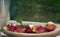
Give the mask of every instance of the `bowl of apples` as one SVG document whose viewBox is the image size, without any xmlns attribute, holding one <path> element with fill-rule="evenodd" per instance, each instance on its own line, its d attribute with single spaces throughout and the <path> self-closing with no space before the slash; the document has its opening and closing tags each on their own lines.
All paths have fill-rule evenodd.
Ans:
<svg viewBox="0 0 60 37">
<path fill-rule="evenodd" d="M 12 36 L 15 37 L 55 37 L 60 34 L 59 32 L 60 32 L 58 27 L 55 23 L 51 22 L 43 23 L 33 22 L 29 22 L 23 21 L 22 24 L 14 22 L 10 21 L 12 22 L 10 22 L 4 27 L 3 28 L 3 32 L 8 35 L 12 37 Z"/>
</svg>

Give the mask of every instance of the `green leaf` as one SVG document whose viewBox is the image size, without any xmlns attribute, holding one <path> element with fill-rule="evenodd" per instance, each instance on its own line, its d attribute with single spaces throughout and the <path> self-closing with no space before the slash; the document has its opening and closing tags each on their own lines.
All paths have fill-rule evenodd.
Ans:
<svg viewBox="0 0 60 37">
<path fill-rule="evenodd" d="M 22 24 L 22 19 L 19 17 L 17 17 L 16 20 L 17 22 Z"/>
</svg>

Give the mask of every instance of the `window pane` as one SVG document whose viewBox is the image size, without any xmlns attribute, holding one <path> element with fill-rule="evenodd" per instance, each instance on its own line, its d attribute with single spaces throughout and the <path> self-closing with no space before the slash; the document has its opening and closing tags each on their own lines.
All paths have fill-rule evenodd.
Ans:
<svg viewBox="0 0 60 37">
<path fill-rule="evenodd" d="M 53 0 L 11 0 L 11 5 L 10 5 L 10 14 L 11 14 L 11 20 L 15 20 L 15 19 L 17 16 L 21 17 L 23 21 L 49 22 L 48 21 L 52 21 L 57 23 L 60 23 L 60 5 L 56 5 L 58 1 L 57 0 L 54 0 L 54 1 Z M 56 2 L 57 1 L 57 2 Z M 56 2 L 56 3 L 55 2 Z"/>
</svg>

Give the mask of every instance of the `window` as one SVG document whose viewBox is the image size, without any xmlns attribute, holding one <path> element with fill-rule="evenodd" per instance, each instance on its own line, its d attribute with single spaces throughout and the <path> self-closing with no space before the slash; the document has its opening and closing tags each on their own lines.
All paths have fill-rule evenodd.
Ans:
<svg viewBox="0 0 60 37">
<path fill-rule="evenodd" d="M 59 8 L 60 5 L 56 5 L 58 1 L 56 0 L 11 0 L 10 10 L 11 20 L 16 20 L 14 19 L 18 16 L 21 17 L 23 21 L 30 21 L 43 22 L 54 21 L 52 22 L 60 23 L 60 6 Z M 56 3 L 55 4 L 55 2 L 56 2 Z"/>
</svg>

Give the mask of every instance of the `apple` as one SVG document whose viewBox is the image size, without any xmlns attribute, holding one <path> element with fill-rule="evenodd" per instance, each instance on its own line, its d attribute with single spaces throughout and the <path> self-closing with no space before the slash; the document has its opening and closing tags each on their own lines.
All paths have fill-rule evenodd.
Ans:
<svg viewBox="0 0 60 37">
<path fill-rule="evenodd" d="M 37 27 L 34 25 L 29 25 L 29 26 L 33 32 L 34 33 L 38 32 L 37 31 Z"/>
<path fill-rule="evenodd" d="M 16 24 L 11 23 L 7 25 L 7 29 L 10 31 L 12 31 L 16 30 Z"/>
<path fill-rule="evenodd" d="M 47 32 L 48 31 L 51 31 L 55 30 L 56 26 L 55 23 L 51 22 L 48 22 L 45 27 L 46 27 Z"/>
<path fill-rule="evenodd" d="M 25 32 L 28 33 L 33 33 L 33 32 L 29 25 L 27 27 L 26 25 Z"/>
<path fill-rule="evenodd" d="M 39 33 L 43 33 L 45 31 L 45 27 L 42 25 L 41 25 L 37 27 L 37 32 Z"/>
<path fill-rule="evenodd" d="M 21 33 L 25 32 L 25 28 L 22 28 L 22 26 L 17 26 L 16 31 L 17 32 Z"/>
</svg>

